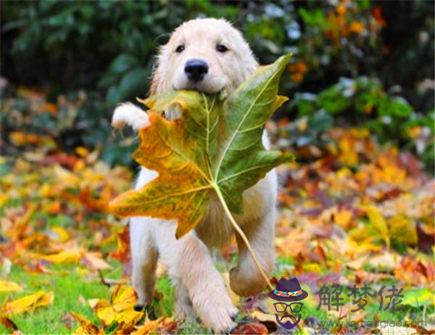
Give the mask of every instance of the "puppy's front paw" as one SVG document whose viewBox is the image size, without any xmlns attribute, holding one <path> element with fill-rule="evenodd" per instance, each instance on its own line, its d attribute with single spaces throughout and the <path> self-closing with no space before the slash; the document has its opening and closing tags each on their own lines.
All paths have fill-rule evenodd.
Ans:
<svg viewBox="0 0 435 335">
<path fill-rule="evenodd" d="M 138 130 L 147 127 L 149 124 L 149 120 L 147 114 L 139 108 L 134 105 L 130 103 L 125 103 L 118 106 L 115 110 L 112 119 L 112 127 L 119 129 L 126 125 L 131 126 L 134 130 Z"/>
<path fill-rule="evenodd" d="M 164 112 L 164 115 L 166 119 L 171 120 L 176 120 L 181 118 L 182 114 L 182 109 L 181 105 L 177 103 L 174 103 L 168 107 Z"/>
<path fill-rule="evenodd" d="M 221 334 L 226 332 L 236 327 L 237 323 L 233 321 L 234 316 L 238 314 L 238 310 L 231 304 L 225 305 L 227 304 L 222 304 L 216 303 L 210 311 L 210 313 L 206 316 L 203 315 L 201 318 L 204 323 L 213 330 L 213 332 L 217 334 Z"/>
<path fill-rule="evenodd" d="M 196 318 L 192 305 L 185 301 L 181 301 L 177 300 L 176 302 L 175 311 L 176 319 L 180 321 L 184 320 L 189 321 L 195 321 Z"/>
</svg>

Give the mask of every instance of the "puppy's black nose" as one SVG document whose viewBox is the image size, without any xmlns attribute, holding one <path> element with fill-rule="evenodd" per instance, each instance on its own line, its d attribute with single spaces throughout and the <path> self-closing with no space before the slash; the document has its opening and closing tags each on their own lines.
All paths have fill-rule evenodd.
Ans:
<svg viewBox="0 0 435 335">
<path fill-rule="evenodd" d="M 208 70 L 208 66 L 207 63 L 201 60 L 197 59 L 193 59 L 186 62 L 184 70 L 189 80 L 196 81 L 194 82 L 200 81 L 204 78 L 205 74 L 207 74 Z"/>
</svg>

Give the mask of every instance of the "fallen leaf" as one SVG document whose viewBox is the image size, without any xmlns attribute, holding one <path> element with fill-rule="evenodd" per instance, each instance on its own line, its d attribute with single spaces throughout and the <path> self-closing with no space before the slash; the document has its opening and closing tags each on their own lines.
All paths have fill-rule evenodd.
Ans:
<svg viewBox="0 0 435 335">
<path fill-rule="evenodd" d="M 69 312 L 69 313 L 79 324 L 79 326 L 74 332 L 75 335 L 103 335 L 104 333 L 103 329 L 100 329 L 89 320 L 83 316 L 77 313 L 73 312 Z"/>
<path fill-rule="evenodd" d="M 170 318 L 166 317 L 161 317 L 157 319 L 145 322 L 142 326 L 137 327 L 135 331 L 130 334 L 133 335 L 144 335 L 152 333 L 155 333 L 160 330 L 165 329 L 169 329 L 173 328 L 177 326 L 176 322 Z M 159 333 L 165 333 L 161 331 L 160 331 Z"/>
<path fill-rule="evenodd" d="M 56 241 L 63 242 L 67 241 L 70 237 L 70 236 L 67 230 L 66 229 L 61 227 L 56 226 L 49 229 L 48 233 L 49 238 Z M 60 202 L 55 202 L 58 203 Z"/>
<path fill-rule="evenodd" d="M 121 232 L 116 235 L 117 245 L 117 249 L 116 251 L 111 253 L 110 255 L 111 257 L 120 261 L 124 263 L 126 263 L 130 260 L 130 256 L 129 233 L 129 227 L 127 224 Z"/>
<path fill-rule="evenodd" d="M 427 262 L 422 260 L 418 260 L 410 256 L 405 256 L 397 266 L 394 271 L 396 278 L 410 284 L 421 285 L 421 284 L 426 285 L 429 283 L 433 283 L 435 279 L 435 267 L 433 262 Z"/>
<path fill-rule="evenodd" d="M 142 326 L 138 327 L 135 331 L 130 334 L 133 335 L 145 335 L 150 333 L 156 331 L 162 318 L 158 318 L 160 319 L 153 320 L 146 322 Z"/>
<path fill-rule="evenodd" d="M 344 228 L 349 228 L 350 225 L 352 221 L 353 215 L 352 211 L 345 209 L 341 209 L 343 210 L 339 210 L 335 213 L 334 214 L 334 219 L 335 223 Z"/>
<path fill-rule="evenodd" d="M 111 269 L 112 267 L 106 261 L 101 258 L 101 253 L 91 252 L 86 252 L 82 258 L 82 262 L 91 270 L 100 270 Z"/>
<path fill-rule="evenodd" d="M 272 333 L 276 331 L 278 327 L 275 315 L 269 314 L 264 313 L 258 310 L 256 310 L 250 313 L 251 318 L 252 317 L 258 321 L 266 327 L 268 331 L 268 333 Z"/>
<path fill-rule="evenodd" d="M 261 322 L 265 321 L 269 321 L 276 322 L 276 316 L 271 314 L 267 314 L 257 310 L 254 311 L 250 313 L 250 315 L 257 320 Z"/>
<path fill-rule="evenodd" d="M 14 322 L 10 319 L 4 316 L 0 316 L 0 324 L 4 326 L 5 328 L 14 330 L 18 330 L 18 328 Z"/>
<path fill-rule="evenodd" d="M 374 206 L 367 206 L 363 208 L 366 212 L 369 219 L 370 224 L 368 227 L 373 235 L 374 236 L 378 235 L 379 236 L 383 239 L 389 249 L 390 245 L 390 240 L 388 228 L 387 224 L 384 218 L 378 209 Z"/>
<path fill-rule="evenodd" d="M 66 251 L 62 251 L 56 254 L 48 255 L 44 255 L 40 257 L 42 259 L 51 263 L 57 264 L 70 263 L 75 263 L 79 261 L 82 255 L 82 251 L 80 250 L 68 250 Z"/>
<path fill-rule="evenodd" d="M 254 322 L 250 322 L 248 323 L 244 323 L 237 326 L 236 327 L 230 334 L 239 335 L 249 335 L 253 334 L 260 335 L 264 335 L 268 334 L 268 330 L 264 324 Z"/>
<path fill-rule="evenodd" d="M 128 325 L 134 325 L 144 316 L 144 312 L 137 312 L 133 309 L 137 299 L 134 291 L 132 287 L 125 285 L 117 285 L 112 290 L 111 303 L 103 299 L 93 302 L 94 306 L 93 307 L 98 317 L 102 320 L 105 325 L 110 325 L 114 321 Z"/>
<path fill-rule="evenodd" d="M 363 256 L 354 260 L 346 262 L 346 266 L 352 269 L 356 270 L 362 268 L 363 264 L 365 264 L 368 258 L 368 256 Z"/>
<path fill-rule="evenodd" d="M 265 122 L 287 99 L 277 95 L 280 77 L 291 57 L 287 54 L 268 66 L 261 67 L 227 99 L 223 101 L 218 97 L 208 97 L 195 91 L 179 91 L 148 99 L 144 102 L 150 109 L 149 114 L 150 126 L 140 131 L 140 148 L 134 153 L 135 160 L 147 168 L 158 172 L 158 177 L 139 190 L 129 191 L 119 196 L 110 203 L 110 211 L 120 216 L 144 215 L 166 219 L 178 219 L 176 235 L 178 239 L 201 222 L 213 190 L 232 213 L 239 214 L 243 212 L 243 191 L 257 183 L 270 170 L 277 165 L 293 160 L 291 154 L 274 151 L 266 151 L 261 141 Z M 160 114 L 168 110 L 176 110 L 184 116 L 174 121 L 164 119 Z"/>
<path fill-rule="evenodd" d="M 35 293 L 13 301 L 7 302 L 3 307 L 3 313 L 6 315 L 17 314 L 25 312 L 31 310 L 33 310 L 38 307 L 46 306 L 52 304 L 55 295 L 51 292 L 45 293 L 47 292 L 39 291 Z"/>
<path fill-rule="evenodd" d="M 22 287 L 16 283 L 11 281 L 1 280 L 0 281 L 0 292 L 14 292 L 22 290 Z"/>
<path fill-rule="evenodd" d="M 409 290 L 405 292 L 401 303 L 405 305 L 407 305 L 418 308 L 422 306 L 428 306 L 432 305 L 435 300 L 435 295 L 430 289 L 426 288 L 417 288 Z"/>
<path fill-rule="evenodd" d="M 390 234 L 391 239 L 401 243 L 407 245 L 413 246 L 417 244 L 417 236 L 416 225 L 412 222 L 410 218 L 402 214 L 398 214 L 391 218 L 388 223 Z"/>
<path fill-rule="evenodd" d="M 383 253 L 376 256 L 373 256 L 369 258 L 366 264 L 370 264 L 373 268 L 377 269 L 377 271 L 392 272 L 400 262 L 401 258 L 400 256 L 394 253 L 387 251 Z"/>
</svg>

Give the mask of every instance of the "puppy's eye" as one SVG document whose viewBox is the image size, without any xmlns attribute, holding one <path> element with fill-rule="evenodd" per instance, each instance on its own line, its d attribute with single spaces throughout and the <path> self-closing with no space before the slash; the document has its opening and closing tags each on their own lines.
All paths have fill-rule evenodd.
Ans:
<svg viewBox="0 0 435 335">
<path fill-rule="evenodd" d="M 175 50 L 176 53 L 180 53 L 184 51 L 185 47 L 183 44 L 178 46 L 177 47 Z"/>
<path fill-rule="evenodd" d="M 216 46 L 216 50 L 219 52 L 224 53 L 227 51 L 228 51 L 228 49 L 225 45 L 221 44 L 217 44 Z"/>
</svg>

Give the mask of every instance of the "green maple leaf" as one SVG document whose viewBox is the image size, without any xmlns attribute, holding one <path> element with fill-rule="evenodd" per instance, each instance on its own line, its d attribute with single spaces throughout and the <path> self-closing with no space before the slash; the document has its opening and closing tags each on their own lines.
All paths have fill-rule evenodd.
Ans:
<svg viewBox="0 0 435 335">
<path fill-rule="evenodd" d="M 114 214 L 121 216 L 147 216 L 165 219 L 174 219 L 178 221 L 176 236 L 181 237 L 202 221 L 208 204 L 213 193 L 218 196 L 229 215 L 243 213 L 243 192 L 254 185 L 272 169 L 282 163 L 292 161 L 293 155 L 276 151 L 266 151 L 262 143 L 262 136 L 265 123 L 270 117 L 288 98 L 277 95 L 280 78 L 287 65 L 290 55 L 279 58 L 274 64 L 261 67 L 234 92 L 227 98 L 222 100 L 217 96 L 207 96 L 195 91 L 177 91 L 149 98 L 145 102 L 149 110 L 150 126 L 140 131 L 140 146 L 134 154 L 134 159 L 144 167 L 158 172 L 158 177 L 138 190 L 132 190 L 120 195 L 110 203 L 109 208 Z M 182 117 L 172 121 L 161 117 L 162 112 L 172 108 L 181 111 Z"/>
</svg>

